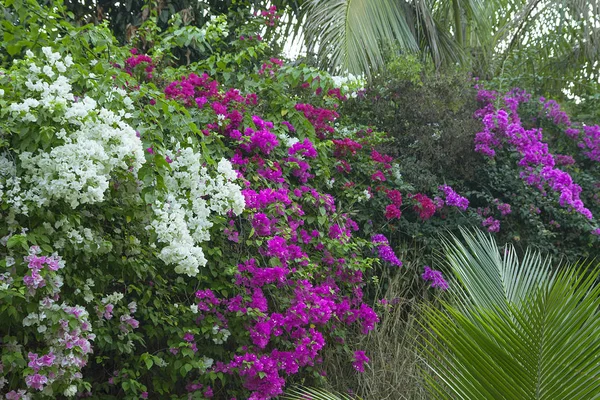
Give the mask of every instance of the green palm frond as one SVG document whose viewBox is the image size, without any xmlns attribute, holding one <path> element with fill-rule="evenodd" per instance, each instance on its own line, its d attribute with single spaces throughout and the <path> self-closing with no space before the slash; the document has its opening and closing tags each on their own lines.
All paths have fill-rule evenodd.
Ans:
<svg viewBox="0 0 600 400">
<path fill-rule="evenodd" d="M 600 1 L 596 0 L 514 0 L 511 2 L 519 8 L 505 24 L 502 28 L 498 43 L 503 44 L 504 50 L 500 53 L 503 61 L 516 52 L 527 49 L 534 49 L 537 63 L 535 71 L 539 73 L 542 68 L 557 66 L 556 71 L 561 71 L 563 75 L 570 73 L 576 73 L 583 68 L 594 64 L 600 57 Z"/>
<path fill-rule="evenodd" d="M 310 388 L 306 387 L 299 387 L 289 391 L 289 392 L 282 397 L 282 399 L 291 400 L 362 400 L 356 397 L 352 398 L 348 396 L 341 394 L 333 392 L 326 391 L 321 389 Z"/>
<path fill-rule="evenodd" d="M 330 70 L 346 71 L 357 74 L 366 73 L 384 66 L 384 55 L 382 51 L 382 41 L 396 41 L 401 48 L 411 51 L 417 51 L 418 47 L 411 27 L 406 20 L 406 8 L 398 0 L 309 0 L 305 9 L 306 21 L 305 34 L 308 39 L 309 51 L 316 51 L 320 58 Z"/>
<path fill-rule="evenodd" d="M 424 311 L 430 335 L 423 335 L 423 351 L 431 373 L 426 378 L 433 397 L 443 399 L 557 399 L 600 399 L 600 320 L 600 287 L 597 283 L 600 266 L 576 265 L 552 274 L 549 261 L 534 253 L 527 253 L 520 262 L 512 249 L 501 251 L 489 235 L 464 232 L 466 246 L 456 239 L 446 242 L 445 249 L 448 253 L 448 260 L 463 288 L 460 305 L 444 304 L 442 310 L 430 307 Z"/>
<path fill-rule="evenodd" d="M 509 39 L 511 46 L 518 46 L 524 36 L 533 38 L 564 30 L 566 42 L 580 45 L 585 53 L 591 57 L 596 57 L 600 45 L 596 37 L 590 37 L 597 28 L 600 16 L 600 1 L 596 0 L 513 0 L 512 3 L 519 9 L 504 28 L 504 39 Z M 568 38 L 569 31 L 579 33 L 578 35 Z M 543 27 L 547 28 L 544 33 Z"/>
<path fill-rule="evenodd" d="M 417 35 L 419 38 L 420 49 L 428 55 L 436 66 L 440 66 L 444 63 L 457 63 L 463 60 L 464 56 L 448 31 L 443 28 L 440 20 L 436 19 L 434 14 L 434 10 L 429 2 L 419 0 L 414 3 L 414 18 L 416 23 Z"/>
<path fill-rule="evenodd" d="M 451 267 L 456 277 L 462 285 L 456 288 L 457 294 L 461 296 L 463 300 L 475 306 L 491 309 L 498 307 L 506 310 L 506 303 L 518 304 L 534 288 L 538 287 L 543 282 L 551 281 L 553 277 L 551 270 L 551 259 L 542 257 L 539 253 L 527 251 L 523 258 L 519 260 L 513 247 L 499 249 L 494 238 L 479 231 L 471 232 L 461 228 L 462 235 L 465 243 L 455 236 L 450 235 L 451 239 L 444 241 L 444 252 L 447 264 Z"/>
<path fill-rule="evenodd" d="M 429 58 L 435 66 L 461 65 L 488 76 L 502 72 L 506 60 L 521 51 L 529 49 L 535 54 L 534 60 L 527 56 L 518 68 L 535 71 L 567 61 L 557 67 L 574 74 L 586 67 L 591 68 L 600 57 L 600 0 L 305 0 L 301 5 L 301 20 L 306 21 L 303 30 L 308 52 L 316 54 L 322 65 L 332 71 L 374 75 L 384 64 L 384 49 L 391 43 L 401 51 L 418 53 L 424 58 Z"/>
</svg>

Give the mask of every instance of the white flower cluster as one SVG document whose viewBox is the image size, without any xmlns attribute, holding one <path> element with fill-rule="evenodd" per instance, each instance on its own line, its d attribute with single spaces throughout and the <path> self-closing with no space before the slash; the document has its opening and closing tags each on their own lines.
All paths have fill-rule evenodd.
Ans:
<svg viewBox="0 0 600 400">
<path fill-rule="evenodd" d="M 210 368 L 211 368 L 214 363 L 214 359 L 203 356 L 202 360 L 203 366 L 199 368 L 204 371 L 205 371 Z"/>
<path fill-rule="evenodd" d="M 74 292 L 75 295 L 79 295 L 79 294 L 83 293 L 83 297 L 85 302 L 88 303 L 95 299 L 92 291 L 91 288 L 95 286 L 95 282 L 90 278 L 89 277 L 83 287 L 83 292 L 81 289 L 77 288 Z"/>
<path fill-rule="evenodd" d="M 391 174 L 394 180 L 394 181 L 397 185 L 401 185 L 404 183 L 403 181 L 401 172 L 399 164 L 393 162 L 391 170 Z"/>
<path fill-rule="evenodd" d="M 289 148 L 300 141 L 297 137 L 291 137 L 285 133 L 281 132 L 277 134 L 278 138 L 283 142 L 285 146 Z"/>
<path fill-rule="evenodd" d="M 27 327 L 33 325 L 38 325 L 43 326 L 43 331 L 44 331 L 48 328 L 44 325 L 41 325 L 45 322 L 43 322 L 47 317 L 45 312 L 41 311 L 38 315 L 38 313 L 33 313 L 33 312 L 27 315 L 23 320 L 23 326 Z"/>
<path fill-rule="evenodd" d="M 111 174 L 117 170 L 138 170 L 145 160 L 142 145 L 134 129 L 123 120 L 131 116 L 123 110 L 116 113 L 98 105 L 91 97 L 75 98 L 69 79 L 61 74 L 74 63 L 68 55 L 63 59 L 59 53 L 53 53 L 50 48 L 43 48 L 46 59 L 46 65 L 39 67 L 32 53 L 28 52 L 27 61 L 29 65 L 28 80 L 24 83 L 31 97 L 10 104 L 9 109 L 14 120 L 25 124 L 36 123 L 41 114 L 50 115 L 57 125 L 44 128 L 53 133 L 53 142 L 60 143 L 47 151 L 23 152 L 18 155 L 24 175 L 19 178 L 13 174 L 14 165 L 4 156 L 0 156 L 0 190 L 6 190 L 6 200 L 16 212 L 27 214 L 26 202 L 32 202 L 38 207 L 46 206 L 53 201 L 65 200 L 74 209 L 80 204 L 101 202 L 108 187 Z M 123 100 L 126 107 L 131 107 L 131 103 Z M 35 129 L 42 130 L 37 123 Z"/>
<path fill-rule="evenodd" d="M 372 196 L 371 195 L 369 191 L 365 189 L 362 193 L 358 198 L 357 200 L 361 203 L 368 201 Z"/>
<path fill-rule="evenodd" d="M 205 339 L 210 339 L 211 335 L 214 337 L 212 339 L 215 344 L 222 344 L 226 342 L 227 342 L 228 338 L 230 337 L 231 333 L 228 329 L 224 328 L 222 328 L 218 325 L 214 325 L 211 330 L 210 333 L 208 332 L 204 334 Z"/>
<path fill-rule="evenodd" d="M 223 158 L 218 164 L 216 177 L 212 177 L 201 163 L 202 156 L 188 147 L 167 155 L 172 159 L 170 174 L 164 178 L 167 191 L 164 199 L 156 201 L 153 208 L 155 217 L 150 226 L 156 232 L 159 242 L 166 244 L 159 256 L 167 264 L 174 265 L 177 273 L 193 276 L 199 274 L 199 267 L 205 266 L 207 262 L 202 249 L 198 244 L 210 240 L 210 229 L 213 224 L 210 220 L 211 213 L 223 215 L 230 211 L 238 215 L 244 210 L 245 202 L 240 186 L 235 183 L 237 175 L 229 161 Z"/>
<path fill-rule="evenodd" d="M 14 161 L 10 159 L 8 153 L 0 154 L 0 204 L 2 204 L 4 197 L 6 202 L 12 205 L 12 207 L 18 210 L 23 210 L 23 213 L 27 213 L 28 208 L 24 201 L 21 188 L 21 178 L 17 176 L 17 170 Z"/>
<path fill-rule="evenodd" d="M 0 291 L 5 291 L 9 290 L 11 286 L 14 281 L 10 273 L 4 273 L 0 274 Z M 9 262 L 9 257 L 6 257 L 7 267 L 10 267 Z M 12 264 L 10 265 L 14 264 L 14 259 L 12 259 Z"/>
<path fill-rule="evenodd" d="M 64 390 L 63 395 L 66 397 L 72 397 L 76 395 L 77 393 L 77 386 L 75 385 L 71 385 Z"/>
<path fill-rule="evenodd" d="M 357 129 L 351 128 L 347 126 L 340 126 L 340 124 L 336 123 L 335 126 L 336 132 L 340 135 L 344 137 L 354 138 L 356 133 Z"/>
<path fill-rule="evenodd" d="M 364 78 L 358 77 L 350 73 L 346 76 L 331 76 L 335 87 L 341 89 L 343 93 L 349 93 L 349 97 L 354 98 L 358 97 L 358 91 L 363 90 L 366 82 Z"/>
</svg>

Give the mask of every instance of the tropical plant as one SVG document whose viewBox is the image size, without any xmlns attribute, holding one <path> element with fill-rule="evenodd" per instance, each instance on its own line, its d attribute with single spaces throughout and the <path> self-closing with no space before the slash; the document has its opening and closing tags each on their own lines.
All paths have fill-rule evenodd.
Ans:
<svg viewBox="0 0 600 400">
<path fill-rule="evenodd" d="M 291 390 L 284 396 L 281 398 L 288 400 L 304 400 L 308 399 L 319 400 L 360 400 L 360 398 L 353 398 L 346 395 L 341 394 L 333 392 L 326 391 L 321 389 L 310 388 L 306 387 L 300 387 Z"/>
<path fill-rule="evenodd" d="M 427 380 L 433 398 L 472 399 L 591 399 L 600 398 L 600 383 L 597 378 L 599 372 L 600 338 L 596 333 L 600 327 L 598 312 L 600 305 L 600 286 L 597 285 L 599 265 L 581 264 L 567 268 L 554 269 L 550 259 L 533 252 L 527 252 L 520 261 L 513 247 L 499 248 L 492 237 L 479 232 L 473 233 L 463 230 L 464 244 L 456 237 L 446 241 L 444 249 L 447 262 L 454 272 L 458 282 L 451 291 L 454 295 L 454 302 L 444 303 L 442 309 L 427 308 L 425 314 L 429 334 L 423 336 L 423 351 L 429 368 Z"/>
<path fill-rule="evenodd" d="M 516 62 L 531 69 L 548 66 L 550 61 L 561 61 L 561 66 L 576 72 L 588 62 L 591 66 L 598 56 L 598 36 L 600 32 L 595 27 L 600 14 L 598 1 L 566 0 L 541 1 L 537 0 L 496 0 L 492 1 L 470 0 L 412 0 L 408 1 L 386 0 L 308 0 L 303 7 L 303 14 L 306 18 L 305 34 L 308 51 L 316 52 L 321 63 L 331 69 L 371 75 L 374 71 L 384 66 L 385 44 L 394 43 L 400 52 L 419 52 L 432 61 L 436 67 L 459 63 L 477 73 L 494 74 L 501 73 L 506 58 L 524 49 L 537 50 L 535 66 L 525 59 Z"/>
</svg>

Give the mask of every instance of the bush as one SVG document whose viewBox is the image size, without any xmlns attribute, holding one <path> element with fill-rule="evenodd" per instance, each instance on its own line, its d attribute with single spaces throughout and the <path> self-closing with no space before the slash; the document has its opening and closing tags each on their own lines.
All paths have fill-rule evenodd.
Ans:
<svg viewBox="0 0 600 400">
<path fill-rule="evenodd" d="M 441 228 L 454 231 L 461 225 L 477 225 L 497 234 L 500 244 L 511 243 L 523 251 L 528 247 L 535 247 L 545 252 L 574 261 L 581 257 L 597 257 L 597 220 L 582 216 L 575 208 L 588 208 L 594 216 L 598 211 L 597 129 L 571 120 L 556 102 L 547 99 L 531 100 L 529 95 L 521 95 L 512 109 L 510 101 L 521 91 L 498 92 L 476 91 L 476 81 L 452 72 L 433 74 L 410 55 L 391 61 L 387 72 L 372 82 L 362 96 L 345 103 L 340 111 L 353 123 L 371 122 L 380 130 L 390 132 L 393 140 L 377 147 L 394 155 L 403 184 L 400 189 L 406 191 L 418 191 L 431 197 L 441 194 L 439 188 L 449 184 L 469 200 L 469 207 L 462 212 L 435 211 L 442 218 L 415 219 L 404 213 L 402 218 L 393 222 L 399 234 L 389 235 L 394 242 L 416 240 L 425 245 L 427 253 L 434 254 L 439 244 L 437 234 Z M 565 183 L 575 195 L 571 203 L 559 199 L 549 188 L 558 184 L 548 181 L 538 185 L 521 179 L 521 175 L 535 171 L 539 174 L 544 166 L 539 163 L 531 165 L 522 160 L 525 152 L 536 152 L 551 160 L 555 172 L 571 183 Z M 505 130 L 481 124 L 500 108 L 510 114 L 510 123 L 518 121 L 525 131 L 541 128 L 543 136 L 536 140 L 536 148 L 521 150 L 514 140 L 505 140 Z M 490 137 L 502 144 L 493 155 L 485 153 L 479 141 L 480 137 Z M 574 203 L 579 196 L 584 205 Z"/>
<path fill-rule="evenodd" d="M 440 231 L 475 222 L 497 232 L 500 222 L 480 209 L 493 203 L 496 216 L 505 217 L 514 205 L 543 197 L 524 185 L 520 203 L 497 192 L 515 176 L 513 143 L 495 165 L 473 151 L 464 159 L 468 136 L 466 114 L 471 100 L 459 95 L 456 111 L 443 123 L 459 132 L 455 147 L 439 145 L 425 139 L 424 121 L 406 122 L 413 132 L 414 160 L 421 157 L 432 165 L 420 176 L 406 151 L 397 160 L 383 150 L 393 149 L 393 139 L 374 127 L 344 117 L 365 106 L 361 79 L 331 76 L 310 66 L 286 64 L 257 33 L 277 19 L 273 8 L 238 25 L 239 17 L 215 16 L 202 29 L 188 29 L 181 19 L 162 32 L 151 19 L 140 29 L 133 47 L 119 47 L 106 26 L 71 27 L 60 4 L 48 10 L 32 2 L 3 4 L 5 14 L 22 24 L 2 24 L 3 52 L 0 75 L 0 218 L 0 292 L 2 393 L 11 398 L 77 395 L 102 398 L 272 398 L 281 394 L 286 383 L 323 384 L 323 354 L 336 354 L 336 363 L 361 372 L 370 356 L 354 344 L 369 344 L 357 338 L 373 330 L 379 318 L 373 309 L 380 292 L 401 282 L 409 299 L 448 285 L 439 272 L 426 267 Z M 496 164 L 502 166 L 494 190 L 486 191 L 469 178 L 469 166 L 482 166 L 491 179 Z M 590 227 L 573 218 L 580 243 L 591 244 Z M 199 61 L 181 59 L 192 46 Z M 485 114 L 499 111 L 488 103 Z M 442 172 L 457 174 L 445 182 Z M 389 118 L 385 106 L 375 110 Z M 430 151 L 436 145 L 448 153 Z M 367 122 L 391 121 L 372 117 Z"/>
<path fill-rule="evenodd" d="M 328 191 L 333 161 L 333 124 L 340 99 L 345 95 L 326 73 L 304 66 L 290 67 L 274 57 L 262 62 L 270 50 L 253 32 L 261 30 L 262 16 L 234 29 L 223 16 L 211 22 L 215 40 L 203 62 L 175 70 L 173 55 L 156 37 L 155 54 L 117 47 L 105 27 L 70 28 L 66 36 L 45 37 L 21 59 L 15 47 L 15 61 L 0 75 L 0 213 L 4 224 L 0 227 L 2 280 L 2 392 L 9 397 L 79 395 L 106 398 L 271 398 L 281 393 L 286 382 L 319 380 L 324 347 L 337 345 L 351 363 L 355 349 L 344 346 L 346 334 L 355 328 L 366 335 L 379 319 L 363 297 L 364 275 L 376 264 L 399 263 L 384 237 L 357 236 L 358 225 Z M 223 54 L 218 49 L 230 29 L 236 38 Z M 27 43 L 28 30 L 19 27 L 12 32 Z"/>
</svg>

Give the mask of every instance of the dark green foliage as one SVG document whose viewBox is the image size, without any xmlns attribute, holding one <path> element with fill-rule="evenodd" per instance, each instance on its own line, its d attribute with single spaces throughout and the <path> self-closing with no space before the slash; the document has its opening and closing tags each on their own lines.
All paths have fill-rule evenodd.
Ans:
<svg viewBox="0 0 600 400">
<path fill-rule="evenodd" d="M 425 245 L 428 253 L 436 250 L 439 230 L 453 230 L 464 224 L 481 225 L 482 221 L 490 216 L 501 220 L 501 230 L 496 234 L 500 244 L 510 243 L 520 250 L 530 247 L 574 261 L 580 258 L 597 257 L 596 239 L 589 231 L 589 225 L 586 219 L 558 205 L 558 196 L 552 193 L 545 195 L 533 187 L 525 184 L 519 174 L 523 169 L 517 165 L 521 157 L 509 146 L 498 152 L 497 157 L 491 160 L 474 151 L 476 134 L 482 130 L 482 122 L 474 117 L 474 112 L 482 106 L 476 102 L 476 81 L 458 72 L 432 73 L 413 56 L 405 56 L 389 61 L 387 70 L 370 83 L 363 96 L 350 100 L 343 105 L 342 114 L 356 123 L 371 123 L 379 130 L 389 133 L 393 138 L 392 142 L 381 144 L 379 149 L 396 157 L 406 187 L 400 190 L 425 193 L 432 197 L 438 194 L 437 187 L 447 183 L 470 201 L 468 213 L 440 212 L 441 218 L 422 221 L 405 212 L 398 222 L 390 222 L 390 229 L 397 229 L 396 241 L 416 240 Z M 583 189 L 581 197 L 587 207 L 594 211 L 598 204 L 598 163 L 583 157 L 574 141 L 565 136 L 564 127 L 558 126 L 544 116 L 541 104 L 534 95 L 532 100 L 520 107 L 519 114 L 527 128 L 542 128 L 544 141 L 552 154 L 565 154 L 574 156 L 577 164 L 561 166 Z M 568 111 L 587 110 L 581 118 L 591 124 L 596 113 L 588 106 L 567 105 Z M 494 202 L 511 204 L 512 214 L 501 216 Z M 494 81 L 497 88 L 508 81 Z M 571 113 L 572 120 L 580 120 L 576 114 Z M 507 86 L 497 89 L 507 91 Z"/>
<path fill-rule="evenodd" d="M 481 158 L 473 152 L 473 136 L 479 127 L 479 122 L 473 119 L 473 113 L 477 107 L 475 100 L 476 91 L 472 87 L 472 83 L 459 73 L 437 74 L 422 72 L 423 67 L 415 58 L 408 56 L 392 61 L 390 71 L 374 80 L 367 90 L 363 99 L 349 102 L 344 108 L 345 114 L 350 116 L 356 122 L 368 122 L 389 133 L 395 139 L 392 144 L 383 147 L 386 152 L 398 158 L 405 180 L 412 183 L 417 191 L 432 191 L 445 181 L 454 182 L 476 180 L 478 172 L 482 166 Z"/>
<path fill-rule="evenodd" d="M 161 30 L 167 29 L 169 20 L 179 12 L 183 17 L 185 26 L 189 24 L 199 27 L 205 24 L 211 16 L 225 14 L 233 15 L 240 11 L 246 11 L 253 7 L 254 9 L 265 8 L 268 3 L 282 9 L 289 5 L 290 9 L 297 12 L 302 1 L 296 0 L 289 1 L 283 0 L 270 1 L 260 0 L 169 0 L 164 1 L 146 0 L 126 0 L 118 2 L 109 0 L 66 0 L 64 4 L 67 9 L 73 13 L 75 21 L 82 23 L 92 23 L 96 24 L 108 21 L 115 36 L 121 43 L 129 42 L 143 23 L 153 17 L 157 19 L 157 24 Z M 245 22 L 244 14 L 240 12 L 238 24 Z"/>
</svg>

